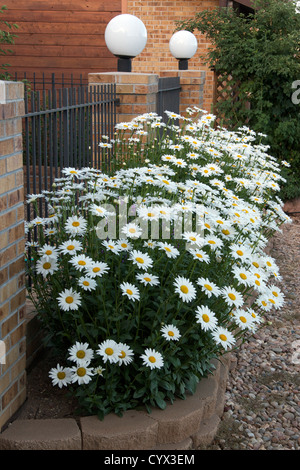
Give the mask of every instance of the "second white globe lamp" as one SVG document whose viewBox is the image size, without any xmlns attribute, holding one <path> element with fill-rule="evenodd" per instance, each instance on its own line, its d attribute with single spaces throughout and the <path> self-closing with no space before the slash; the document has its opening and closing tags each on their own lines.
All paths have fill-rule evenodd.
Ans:
<svg viewBox="0 0 300 470">
<path fill-rule="evenodd" d="M 169 42 L 169 49 L 171 53 L 179 62 L 179 70 L 188 70 L 188 60 L 192 58 L 195 54 L 198 47 L 197 40 L 194 34 L 189 31 L 184 30 L 174 33 Z"/>
</svg>

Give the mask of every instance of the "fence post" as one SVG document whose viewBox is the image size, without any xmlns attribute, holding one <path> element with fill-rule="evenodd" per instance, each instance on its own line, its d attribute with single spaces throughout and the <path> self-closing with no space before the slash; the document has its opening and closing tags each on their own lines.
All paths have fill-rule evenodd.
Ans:
<svg viewBox="0 0 300 470">
<path fill-rule="evenodd" d="M 26 292 L 25 288 L 24 233 L 24 211 L 22 122 L 21 117 L 24 113 L 24 84 L 17 82 L 0 81 L 0 95 L 2 99 L 0 103 L 0 238 L 0 380 L 0 430 L 26 400 L 26 350 L 25 327 L 25 306 Z"/>
<path fill-rule="evenodd" d="M 116 94 L 120 101 L 120 105 L 117 109 L 117 122 L 126 122 L 130 121 L 138 115 L 151 112 L 156 112 L 156 98 L 158 91 L 158 75 L 154 74 L 120 72 L 109 72 L 105 73 L 92 73 L 88 74 L 88 80 L 89 86 L 93 86 L 101 84 L 107 84 L 116 83 Z"/>
<path fill-rule="evenodd" d="M 180 96 L 180 114 L 184 114 L 187 107 L 193 106 L 194 105 L 202 109 L 204 105 L 204 87 L 206 76 L 206 72 L 197 70 L 172 70 L 170 71 L 162 71 L 160 74 L 161 77 L 174 77 L 179 76 L 181 89 Z"/>
</svg>

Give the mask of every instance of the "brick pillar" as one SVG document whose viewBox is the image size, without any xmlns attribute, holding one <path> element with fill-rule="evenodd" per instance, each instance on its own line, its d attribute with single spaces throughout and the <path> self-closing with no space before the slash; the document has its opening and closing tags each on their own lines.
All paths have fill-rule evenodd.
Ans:
<svg viewBox="0 0 300 470">
<path fill-rule="evenodd" d="M 90 73 L 88 76 L 89 85 L 109 84 L 114 83 L 116 84 L 116 92 L 117 96 L 120 100 L 120 105 L 117 109 L 117 122 L 126 122 L 130 121 L 138 115 L 150 112 L 156 112 L 156 98 L 158 90 L 158 75 L 142 73 L 120 72 L 108 72 L 106 73 Z"/>
<path fill-rule="evenodd" d="M 169 71 L 164 71 L 160 72 L 160 77 L 180 77 L 180 83 L 181 87 L 180 96 L 180 114 L 184 115 L 186 108 L 194 105 L 202 109 L 203 109 L 204 97 L 204 90 L 205 78 L 206 74 L 205 71 L 191 70 L 173 70 Z"/>
<path fill-rule="evenodd" d="M 0 430 L 26 399 L 26 349 L 24 316 L 26 292 L 25 287 L 24 241 L 24 202 L 23 179 L 22 130 L 22 121 L 21 117 L 24 113 L 24 83 L 0 81 Z"/>
</svg>

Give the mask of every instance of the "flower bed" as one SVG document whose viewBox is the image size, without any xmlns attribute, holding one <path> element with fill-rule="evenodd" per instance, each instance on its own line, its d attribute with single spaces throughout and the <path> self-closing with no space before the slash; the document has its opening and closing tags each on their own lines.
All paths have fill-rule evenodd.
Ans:
<svg viewBox="0 0 300 470">
<path fill-rule="evenodd" d="M 102 141 L 103 169 L 110 159 L 113 170 L 65 168 L 51 191 L 29 197 L 28 201 L 38 212 L 38 198 L 43 197 L 48 202 L 49 216 L 45 218 L 36 217 L 28 226 L 28 269 L 32 282 L 29 292 L 47 335 L 46 341 L 56 352 L 56 363 L 49 373 L 55 387 L 67 386 L 78 401 L 84 414 L 97 414 L 101 419 L 110 412 L 121 415 L 125 410 L 157 407 L 164 409 L 166 404 L 195 391 L 198 382 L 212 373 L 211 363 L 261 327 L 264 312 L 282 305 L 285 297 L 275 283 L 280 275 L 273 259 L 263 251 L 273 233 L 290 220 L 282 210 L 282 202 L 277 195 L 281 178 L 279 165 L 260 141 L 264 138 L 245 127 L 235 132 L 211 127 L 215 117 L 193 107 L 185 117 L 166 112 L 170 120 L 166 126 L 156 114 L 141 115 L 131 122 L 117 125 L 115 141 Z M 256 296 L 251 305 L 246 302 Z"/>
</svg>

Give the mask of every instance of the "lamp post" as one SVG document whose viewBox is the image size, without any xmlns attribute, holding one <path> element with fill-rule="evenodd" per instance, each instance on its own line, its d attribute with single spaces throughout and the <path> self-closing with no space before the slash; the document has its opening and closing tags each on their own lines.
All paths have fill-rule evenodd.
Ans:
<svg viewBox="0 0 300 470">
<path fill-rule="evenodd" d="M 147 42 L 147 31 L 144 24 L 140 19 L 133 15 L 127 14 L 121 14 L 113 18 L 108 24 L 105 31 L 105 41 L 108 48 L 118 59 L 118 72 L 131 72 L 131 60 L 142 52 Z"/>
<path fill-rule="evenodd" d="M 198 47 L 196 38 L 192 32 L 184 30 L 174 33 L 169 42 L 169 48 L 171 53 L 179 62 L 179 70 L 188 70 L 188 60 L 193 57 L 196 52 Z"/>
</svg>

